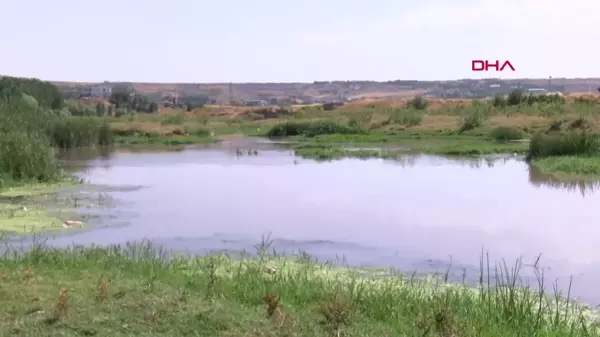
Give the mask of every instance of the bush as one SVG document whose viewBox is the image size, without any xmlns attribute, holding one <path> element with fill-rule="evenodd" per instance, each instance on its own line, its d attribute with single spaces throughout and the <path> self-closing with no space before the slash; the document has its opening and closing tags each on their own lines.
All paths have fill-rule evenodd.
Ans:
<svg viewBox="0 0 600 337">
<path fill-rule="evenodd" d="M 505 96 L 497 94 L 497 95 L 494 96 L 492 100 L 492 105 L 495 107 L 503 108 L 507 106 L 507 100 Z"/>
<path fill-rule="evenodd" d="M 51 111 L 34 106 L 32 99 L 21 92 L 20 99 L 14 96 L 0 98 L 0 187 L 13 183 L 28 181 L 50 182 L 58 180 L 62 174 L 56 155 L 56 146 L 65 148 L 83 146 L 108 145 L 112 143 L 112 133 L 107 122 L 95 117 L 69 117 L 61 110 Z"/>
<path fill-rule="evenodd" d="M 46 132 L 47 128 L 51 125 L 51 120 L 54 116 L 39 109 L 35 109 L 29 104 L 21 100 L 14 100 L 8 101 L 0 99 L 0 187 L 5 186 L 12 181 L 27 181 L 31 180 L 42 181 L 51 181 L 59 178 L 60 170 L 56 156 Z"/>
<path fill-rule="evenodd" d="M 525 134 L 521 130 L 509 127 L 497 127 L 490 132 L 490 137 L 498 141 L 504 141 L 519 140 L 524 138 Z"/>
<path fill-rule="evenodd" d="M 309 137 L 314 137 L 318 135 L 333 134 L 352 134 L 361 133 L 361 131 L 346 125 L 337 123 L 333 121 L 321 121 L 317 122 L 306 122 L 302 123 L 292 122 L 288 122 L 276 125 L 269 130 L 267 134 L 268 137 L 304 136 Z"/>
<path fill-rule="evenodd" d="M 207 128 L 201 127 L 185 127 L 184 130 L 185 133 L 191 135 L 193 135 L 199 137 L 204 137 L 209 136 L 211 132 Z"/>
<path fill-rule="evenodd" d="M 103 146 L 111 145 L 114 141 L 112 132 L 108 123 L 104 120 L 94 117 L 75 117 L 71 118 L 59 118 L 55 119 L 49 132 L 50 137 L 53 145 L 60 148 L 91 147 L 98 145 Z"/>
<path fill-rule="evenodd" d="M 518 89 L 517 89 L 510 92 L 507 99 L 507 105 L 509 106 L 513 106 L 521 104 L 524 100 L 524 96 L 522 91 Z"/>
<path fill-rule="evenodd" d="M 409 108 L 413 108 L 419 110 L 423 110 L 427 108 L 429 104 L 429 102 L 422 97 L 421 96 L 417 96 L 412 99 L 408 101 L 407 106 Z"/>
<path fill-rule="evenodd" d="M 571 132 L 573 133 L 561 134 L 536 134 L 531 140 L 529 147 L 527 158 L 530 159 L 538 157 L 560 156 L 573 155 L 586 155 L 595 154 L 600 151 L 600 143 L 598 135 L 594 135 L 583 132 Z"/>
<path fill-rule="evenodd" d="M 485 116 L 481 113 L 477 111 L 478 112 L 471 113 L 471 114 L 464 117 L 460 120 L 459 132 L 463 132 L 474 129 L 483 125 L 485 120 Z"/>
<path fill-rule="evenodd" d="M 422 113 L 413 109 L 394 109 L 389 119 L 389 123 L 398 124 L 408 126 L 413 126 L 421 124 L 422 120 Z"/>
<path fill-rule="evenodd" d="M 182 124 L 185 122 L 186 118 L 187 117 L 183 114 L 170 114 L 166 116 L 165 116 L 161 122 L 162 125 L 171 125 Z"/>
</svg>

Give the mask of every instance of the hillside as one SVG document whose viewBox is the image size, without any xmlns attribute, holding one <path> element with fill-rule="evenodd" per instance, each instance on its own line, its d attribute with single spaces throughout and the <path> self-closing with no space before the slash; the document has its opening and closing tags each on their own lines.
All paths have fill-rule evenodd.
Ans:
<svg viewBox="0 0 600 337">
<path fill-rule="evenodd" d="M 121 83 L 133 87 L 137 92 L 158 99 L 167 92 L 176 92 L 180 97 L 189 96 L 204 95 L 209 97 L 216 103 L 224 104 L 230 101 L 254 100 L 289 99 L 307 102 L 337 99 L 398 98 L 419 95 L 444 98 L 465 98 L 490 96 L 496 93 L 505 93 L 519 86 L 525 89 L 543 89 L 568 93 L 579 92 L 596 92 L 600 84 L 600 78 L 585 78 L 577 79 L 555 78 L 550 83 L 548 79 L 523 79 L 501 80 L 496 79 L 444 81 L 415 81 L 403 80 L 383 82 L 365 81 L 344 81 L 301 83 L 153 83 Z M 52 82 L 64 90 L 74 90 L 99 84 L 100 83 L 66 82 Z M 104 84 L 110 85 L 117 84 L 106 82 Z"/>
</svg>

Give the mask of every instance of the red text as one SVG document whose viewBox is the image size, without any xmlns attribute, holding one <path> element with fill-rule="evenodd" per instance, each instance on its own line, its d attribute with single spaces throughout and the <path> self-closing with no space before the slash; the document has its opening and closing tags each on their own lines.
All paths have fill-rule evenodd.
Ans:
<svg viewBox="0 0 600 337">
<path fill-rule="evenodd" d="M 491 67 L 496 71 L 503 71 L 507 66 L 510 70 L 515 71 L 515 69 L 511 63 L 511 62 L 507 60 L 502 63 L 498 60 L 493 61 L 485 60 L 472 60 L 472 71 L 489 71 Z"/>
</svg>

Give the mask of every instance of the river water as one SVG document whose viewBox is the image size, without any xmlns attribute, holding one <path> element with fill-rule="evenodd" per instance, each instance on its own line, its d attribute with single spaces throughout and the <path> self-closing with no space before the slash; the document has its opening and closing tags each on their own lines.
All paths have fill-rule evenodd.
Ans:
<svg viewBox="0 0 600 337">
<path fill-rule="evenodd" d="M 468 279 L 478 279 L 482 250 L 490 254 L 492 262 L 504 259 L 510 266 L 521 256 L 525 265 L 532 264 L 541 253 L 539 268 L 545 268 L 547 277 L 558 278 L 560 287 L 564 289 L 573 275 L 573 295 L 594 304 L 600 303 L 600 290 L 595 286 L 600 280 L 600 194 L 593 183 L 563 183 L 541 175 L 517 157 L 454 159 L 422 155 L 407 155 L 397 160 L 367 160 L 347 159 L 329 162 L 318 162 L 294 157 L 289 150 L 267 143 L 252 144 L 258 155 L 246 155 L 246 150 L 235 152 L 239 145 L 228 143 L 209 147 L 175 152 L 119 152 L 93 156 L 79 152 L 68 153 L 65 160 L 72 165 L 80 164 L 87 169 L 81 174 L 93 184 L 105 187 L 119 210 L 95 229 L 52 239 L 55 244 L 108 244 L 147 239 L 171 249 L 202 253 L 218 250 L 236 251 L 253 250 L 263 235 L 270 235 L 275 250 L 282 253 L 306 252 L 320 260 L 333 260 L 360 266 L 397 266 L 405 270 L 423 273 L 443 272 L 449 267 L 455 279 L 466 273 Z M 525 277 L 533 275 L 526 266 L 522 272 Z"/>
</svg>

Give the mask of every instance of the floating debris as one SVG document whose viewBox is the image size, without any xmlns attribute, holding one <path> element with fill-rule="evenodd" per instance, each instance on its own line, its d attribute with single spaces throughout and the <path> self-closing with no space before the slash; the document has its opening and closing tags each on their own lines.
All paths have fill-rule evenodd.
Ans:
<svg viewBox="0 0 600 337">
<path fill-rule="evenodd" d="M 65 220 L 63 224 L 62 225 L 63 228 L 69 228 L 82 227 L 83 225 L 84 224 L 80 221 L 69 220 Z"/>
</svg>

